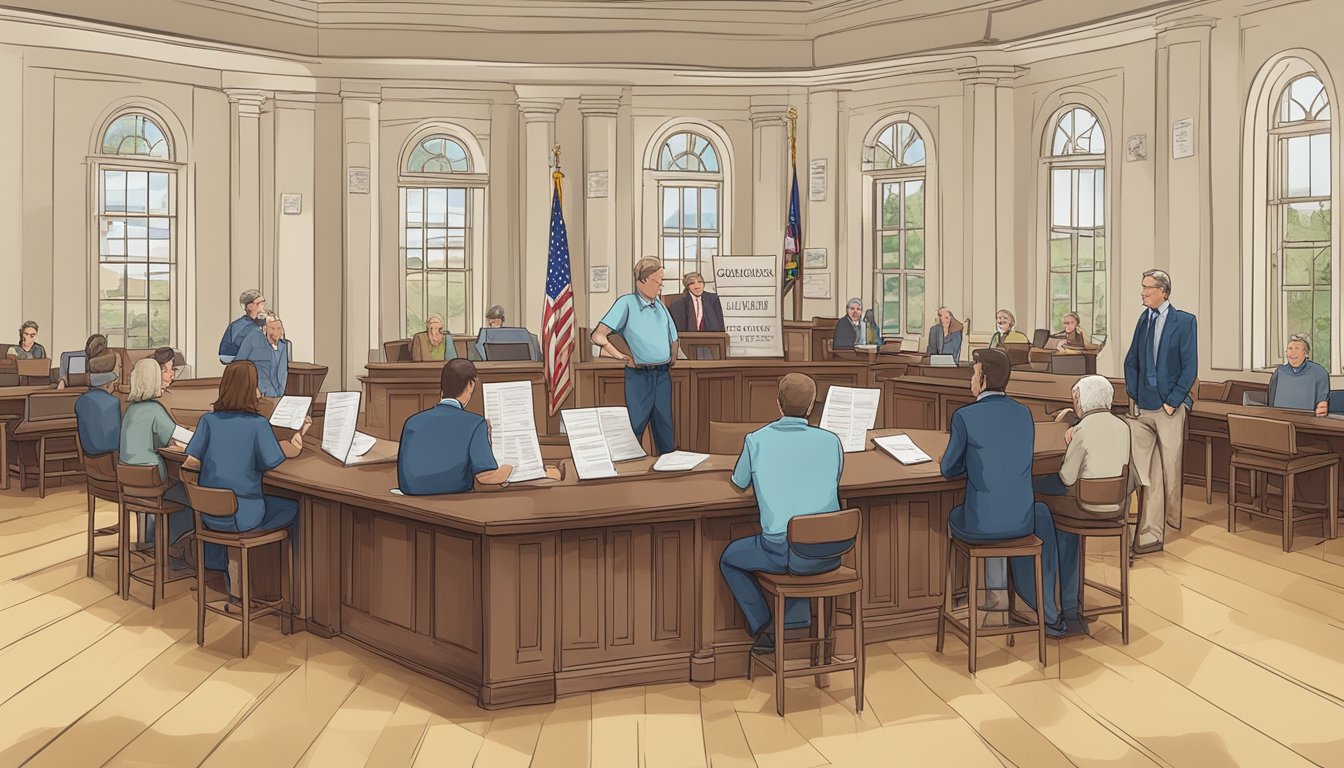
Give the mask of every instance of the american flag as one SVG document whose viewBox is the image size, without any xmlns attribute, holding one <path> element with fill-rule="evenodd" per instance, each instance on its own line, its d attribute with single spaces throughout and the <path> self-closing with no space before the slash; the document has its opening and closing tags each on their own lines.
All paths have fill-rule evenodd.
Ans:
<svg viewBox="0 0 1344 768">
<path fill-rule="evenodd" d="M 550 414 L 554 415 L 572 391 L 570 360 L 574 345 L 574 306 L 567 234 L 561 211 L 558 181 L 553 190 L 545 305 L 542 324 L 543 336 L 543 353 Z"/>
</svg>

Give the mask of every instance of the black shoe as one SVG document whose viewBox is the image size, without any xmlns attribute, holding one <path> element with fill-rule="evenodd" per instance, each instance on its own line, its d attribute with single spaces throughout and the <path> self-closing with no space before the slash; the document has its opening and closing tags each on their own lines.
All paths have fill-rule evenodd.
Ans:
<svg viewBox="0 0 1344 768">
<path fill-rule="evenodd" d="M 775 646 L 775 642 L 773 633 L 767 629 L 762 629 L 756 636 L 755 641 L 750 650 L 751 653 L 770 654 L 774 652 Z"/>
<path fill-rule="evenodd" d="M 1064 637 L 1083 636 L 1090 636 L 1087 620 L 1080 617 L 1068 617 L 1063 620 L 1065 626 Z"/>
</svg>

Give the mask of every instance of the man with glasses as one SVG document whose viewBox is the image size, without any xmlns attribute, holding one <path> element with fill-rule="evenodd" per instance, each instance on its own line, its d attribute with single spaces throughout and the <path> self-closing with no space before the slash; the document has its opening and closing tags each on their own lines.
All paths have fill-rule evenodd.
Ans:
<svg viewBox="0 0 1344 768">
<path fill-rule="evenodd" d="M 671 409 L 671 389 L 669 367 L 675 363 L 678 349 L 678 334 L 672 317 L 660 299 L 664 270 L 658 258 L 644 256 L 634 265 L 635 292 L 618 297 L 591 335 L 591 342 L 601 349 L 601 355 L 623 361 L 625 365 L 625 400 L 633 431 L 638 438 L 651 423 L 656 453 L 663 454 L 675 450 L 674 430 Z M 608 338 L 611 333 L 620 333 L 630 350 L 628 356 L 617 349 Z"/>
</svg>

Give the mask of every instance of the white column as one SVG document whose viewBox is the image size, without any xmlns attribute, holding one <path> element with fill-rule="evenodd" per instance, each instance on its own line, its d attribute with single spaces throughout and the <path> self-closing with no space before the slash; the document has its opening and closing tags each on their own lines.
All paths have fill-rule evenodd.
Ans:
<svg viewBox="0 0 1344 768">
<path fill-rule="evenodd" d="M 505 308 L 509 317 L 536 333 L 540 332 L 544 303 L 545 281 L 549 248 L 549 220 L 552 183 L 549 164 L 554 143 L 556 115 L 564 101 L 558 98 L 520 98 L 517 104 L 524 120 L 523 155 L 520 169 L 522 194 L 521 217 L 523 224 L 523 241 L 520 256 L 522 295 L 522 306 Z"/>
<path fill-rule="evenodd" d="M 1000 305 L 1013 305 L 1026 298 L 1017 296 L 1015 275 L 1019 267 L 1013 255 L 1012 158 L 1013 116 L 1011 82 L 1026 72 L 1023 68 L 1008 66 L 980 66 L 959 71 L 963 85 L 965 128 L 964 150 L 968 156 L 964 174 L 963 197 L 964 250 L 962 255 L 959 287 L 956 279 L 944 281 L 942 302 L 948 305 L 958 317 L 972 319 L 971 332 L 977 336 L 991 332 L 996 311 Z M 944 269 L 944 275 L 958 275 L 957 271 Z M 931 300 L 929 309 L 937 307 Z"/>
<path fill-rule="evenodd" d="M 594 328 L 618 293 L 618 278 L 623 263 L 618 256 L 616 235 L 617 221 L 616 207 L 617 193 L 617 117 L 621 101 L 620 96 L 583 96 L 578 107 L 583 116 L 584 156 L 583 172 L 579 178 L 568 179 L 568 194 L 585 195 L 585 229 L 586 241 L 582 249 L 570 248 L 573 254 L 576 250 L 582 256 L 572 260 L 573 276 L 577 295 L 584 297 L 578 313 L 579 318 L 587 318 L 584 327 Z M 589 268 L 607 267 L 609 291 L 599 294 L 589 294 Z M 586 197 L 587 176 L 594 173 L 606 175 L 607 190 L 604 197 Z"/>
<path fill-rule="evenodd" d="M 23 234 L 24 188 L 20 176 L 16 171 L 11 178 L 11 183 L 0 185 L 0 274 L 5 275 L 5 283 L 11 287 L 8 298 L 0 308 L 0 329 L 17 329 L 24 320 L 23 280 L 24 262 Z M 8 119 L 0 122 L 0 146 L 7 146 L 12 158 L 23 158 L 23 129 L 25 113 L 23 102 L 23 62 L 20 50 L 5 46 L 0 48 L 0 102 L 10 106 Z"/>
<path fill-rule="evenodd" d="M 864 296 L 869 291 L 846 293 L 852 286 L 840 283 L 838 238 L 841 220 L 838 214 L 842 180 L 840 119 L 841 111 L 840 92 L 832 90 L 813 91 L 808 98 L 807 151 L 799 153 L 806 156 L 807 167 L 799 167 L 800 201 L 804 211 L 804 247 L 825 248 L 827 252 L 827 271 L 831 274 L 831 299 L 804 299 L 802 317 L 833 315 L 840 300 L 839 294 Z M 810 161 L 826 160 L 825 200 L 813 201 L 810 194 Z M 866 285 L 870 292 L 872 284 L 871 276 L 863 276 L 860 257 L 853 278 L 855 288 Z"/>
<path fill-rule="evenodd" d="M 275 275 L 271 298 L 285 322 L 286 334 L 293 346 L 294 360 L 315 361 L 314 336 L 315 332 L 314 189 L 315 103 L 314 96 L 293 95 L 277 101 L 275 112 L 275 135 L 273 193 L 267 202 L 267 214 L 274 221 L 275 243 Z M 282 203 L 285 195 L 299 195 L 299 213 L 284 214 Z"/>
<path fill-rule="evenodd" d="M 752 198 L 753 202 L 753 232 L 752 253 L 759 255 L 771 254 L 782 257 L 783 241 L 787 201 L 787 186 L 788 140 L 786 119 L 788 103 L 775 99 L 776 103 L 762 104 L 754 98 L 749 111 L 753 129 Z"/>
<path fill-rule="evenodd" d="M 346 388 L 359 388 L 358 376 L 363 374 L 366 362 L 380 354 L 379 304 L 378 211 L 378 148 L 381 89 L 375 84 L 347 84 L 341 90 L 343 121 L 345 228 L 345 361 L 342 379 Z"/>
<path fill-rule="evenodd" d="M 231 150 L 230 188 L 231 258 L 229 293 L 235 297 L 243 291 L 254 288 L 265 290 L 263 283 L 263 250 L 261 219 L 261 189 L 260 120 L 261 108 L 267 97 L 264 91 L 242 88 L 230 88 L 225 90 L 230 102 Z"/>
</svg>

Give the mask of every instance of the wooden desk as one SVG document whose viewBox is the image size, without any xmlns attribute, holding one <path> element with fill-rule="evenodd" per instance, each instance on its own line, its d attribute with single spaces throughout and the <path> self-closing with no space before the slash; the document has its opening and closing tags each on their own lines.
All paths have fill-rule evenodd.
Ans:
<svg viewBox="0 0 1344 768">
<path fill-rule="evenodd" d="M 433 406 L 441 399 L 440 384 L 444 362 L 437 361 L 416 363 L 370 363 L 366 366 L 368 374 L 360 378 L 364 389 L 364 422 L 361 429 L 374 437 L 399 440 L 405 421 L 412 415 Z M 559 434 L 559 419 L 547 417 L 545 383 L 542 363 L 526 361 L 506 362 L 476 362 L 481 383 L 529 380 L 533 388 L 534 416 L 539 434 Z M 483 415 L 484 394 L 479 388 L 466 409 Z"/>
<path fill-rule="evenodd" d="M 397 482 L 393 466 L 344 468 L 318 450 L 308 450 L 266 475 L 267 490 L 300 498 L 299 626 L 323 635 L 339 635 L 476 695 L 481 706 L 493 708 L 553 701 L 558 695 L 629 685 L 691 680 L 708 681 L 745 674 L 750 637 L 718 567 L 722 551 L 731 540 L 759 531 L 754 495 L 732 487 L 728 474 L 735 457 L 714 457 L 696 472 L 650 474 L 647 461 L 620 465 L 623 478 L 580 484 L 571 473 L 566 481 L 516 485 L 502 491 L 443 497 L 404 497 L 388 492 Z M 840 486 L 843 503 L 863 510 L 862 545 L 853 558 L 865 579 L 865 634 L 870 643 L 928 633 L 935 628 L 948 514 L 961 495 L 964 480 L 943 480 L 935 463 L 905 467 L 879 452 L 847 454 Z M 1064 449 L 1062 425 L 1042 424 L 1037 429 L 1038 472 L 1055 471 Z M 945 448 L 946 434 L 912 431 L 914 439 L 935 458 Z"/>
<path fill-rule="evenodd" d="M 1318 417 L 1313 411 L 1241 405 L 1239 396 L 1235 403 L 1196 400 L 1188 416 L 1187 429 L 1196 428 L 1218 435 L 1213 438 L 1214 449 L 1213 472 L 1214 487 L 1226 490 L 1231 450 L 1227 435 L 1227 415 L 1234 414 L 1281 420 L 1294 424 L 1301 443 L 1323 445 L 1336 454 L 1344 450 L 1344 420 L 1330 416 Z M 1185 481 L 1204 485 L 1204 457 L 1202 443 L 1186 441 L 1184 461 Z M 1305 476 L 1297 482 L 1303 499 L 1313 501 L 1323 499 L 1324 482 L 1314 477 Z M 1256 383 L 1233 381 L 1234 389 L 1255 389 Z M 1340 486 L 1344 489 L 1344 477 Z"/>
<path fill-rule="evenodd" d="M 953 411 L 974 401 L 967 380 L 908 375 L 885 379 L 882 383 L 886 425 L 893 428 L 930 429 L 947 428 Z M 1055 412 L 1072 404 L 1072 387 L 1078 377 L 1014 371 L 1007 389 L 1008 394 L 1032 410 L 1033 419 L 1040 421 L 1052 419 Z M 1113 411 L 1122 412 L 1128 408 L 1129 401 L 1122 382 L 1114 381 Z M 957 368 L 944 370 L 960 371 L 966 369 Z"/>
</svg>

